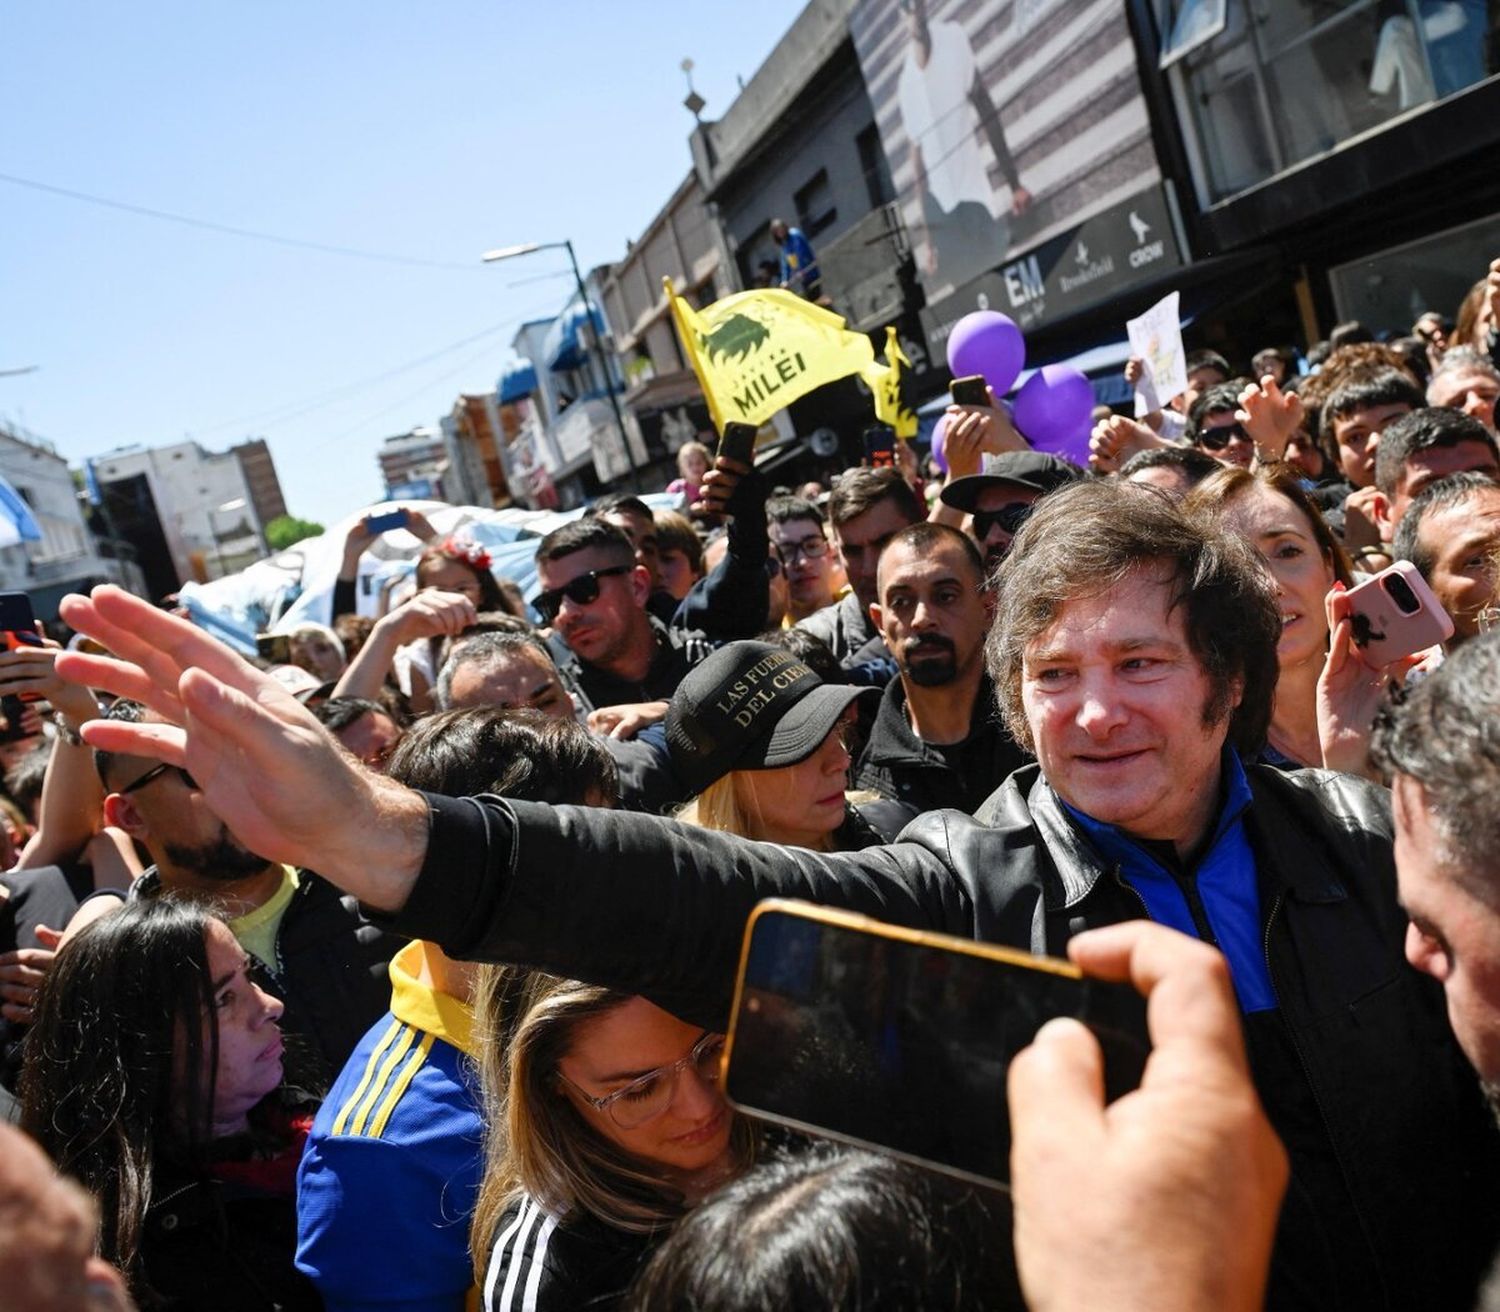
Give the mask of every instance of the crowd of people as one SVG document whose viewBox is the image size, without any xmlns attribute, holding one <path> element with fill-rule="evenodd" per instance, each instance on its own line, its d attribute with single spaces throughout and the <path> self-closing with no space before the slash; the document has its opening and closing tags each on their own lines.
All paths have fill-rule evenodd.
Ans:
<svg viewBox="0 0 1500 1312">
<path fill-rule="evenodd" d="M 406 590 L 357 615 L 358 564 L 377 536 L 363 520 L 349 533 L 326 624 L 305 624 L 249 662 L 179 616 L 109 587 L 62 604 L 71 640 L 0 652 L 11 743 L 0 922 L 0 1307 L 188 1309 L 955 1308 L 1500 1308 L 1483 1286 L 1500 1245 L 1500 796 L 1500 480 L 1499 260 L 1450 324 L 1434 314 L 1391 343 L 1349 324 L 1308 354 L 1263 350 L 1244 378 L 1212 350 L 1190 357 L 1188 391 L 1155 414 L 1100 418 L 1086 469 L 1030 448 L 1001 404 L 950 407 L 946 469 L 851 467 L 822 484 L 774 488 L 755 468 L 685 446 L 675 513 L 612 495 L 536 542 L 537 592 L 527 600 L 462 533 L 442 538 L 414 508 L 405 525 L 423 544 Z M 755 1119 L 725 1098 L 725 1042 L 746 921 L 766 897 L 793 898 L 1057 958 L 1148 995 L 1152 1054 L 1140 1087 L 1106 1106 L 1100 1044 L 1077 1021 L 1051 1021 L 1009 1069 L 1010 1185 L 992 1188 Z M 1349 594 L 1393 560 L 1411 563 L 1454 622 L 1447 644 L 1376 662 Z"/>
</svg>

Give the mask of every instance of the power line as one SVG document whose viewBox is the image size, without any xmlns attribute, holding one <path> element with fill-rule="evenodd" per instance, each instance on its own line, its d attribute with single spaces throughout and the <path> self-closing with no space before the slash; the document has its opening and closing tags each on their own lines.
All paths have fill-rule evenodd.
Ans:
<svg viewBox="0 0 1500 1312">
<path fill-rule="evenodd" d="M 509 318 L 411 361 L 300 400 L 285 403 L 254 413 L 193 430 L 197 436 L 205 436 L 228 428 L 252 426 L 263 428 L 280 425 L 429 363 L 464 347 L 521 323 L 540 311 L 532 310 Z"/>
<path fill-rule="evenodd" d="M 403 266 L 460 270 L 471 273 L 479 271 L 479 262 L 439 261 L 360 249 L 257 231 L 117 200 L 0 172 L 0 181 L 15 186 L 168 222 L 277 245 Z"/>
<path fill-rule="evenodd" d="M 352 425 L 316 444 L 312 449 L 321 450 L 352 435 L 389 412 L 416 400 L 431 388 L 463 371 L 489 353 L 487 349 L 467 358 L 451 369 L 426 381 L 421 387 L 365 416 Z"/>
</svg>

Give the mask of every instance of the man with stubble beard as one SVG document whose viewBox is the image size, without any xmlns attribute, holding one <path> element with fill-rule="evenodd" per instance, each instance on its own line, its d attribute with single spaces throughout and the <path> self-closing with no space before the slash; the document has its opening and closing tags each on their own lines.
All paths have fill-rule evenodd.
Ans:
<svg viewBox="0 0 1500 1312">
<path fill-rule="evenodd" d="M 287 1081 L 320 1097 L 372 1022 L 384 1013 L 389 997 L 388 962 L 403 941 L 383 933 L 363 919 L 356 901 L 311 872 L 268 861 L 242 846 L 208 805 L 188 771 L 146 757 L 96 752 L 96 765 L 107 794 L 104 804 L 106 823 L 120 828 L 146 850 L 154 864 L 131 887 L 130 898 L 169 894 L 207 903 L 222 917 L 250 957 L 256 982 L 286 1004 L 281 1026 L 287 1038 Z M 137 702 L 119 701 L 106 718 L 134 723 L 151 718 Z"/>
<path fill-rule="evenodd" d="M 855 785 L 905 803 L 916 812 L 952 807 L 972 813 L 1026 758 L 999 721 L 992 685 L 984 669 L 983 647 L 994 609 L 982 559 L 973 542 L 956 528 L 924 522 L 899 531 L 880 555 L 877 580 L 879 602 L 870 607 L 871 618 L 897 661 L 899 676 L 886 686 L 869 739 L 854 770 Z"/>
</svg>

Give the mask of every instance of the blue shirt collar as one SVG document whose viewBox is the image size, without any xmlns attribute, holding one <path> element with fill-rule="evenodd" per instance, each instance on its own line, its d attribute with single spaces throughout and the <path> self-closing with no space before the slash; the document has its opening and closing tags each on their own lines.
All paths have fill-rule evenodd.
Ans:
<svg viewBox="0 0 1500 1312">
<path fill-rule="evenodd" d="M 1247 775 L 1237 753 L 1226 745 L 1221 755 L 1221 788 L 1224 798 L 1209 841 L 1202 845 L 1201 852 L 1211 851 L 1251 805 L 1252 796 Z M 1106 857 L 1116 859 L 1121 845 L 1126 844 L 1138 850 L 1144 850 L 1140 842 L 1118 826 L 1095 819 L 1074 807 L 1059 797 L 1059 801 L 1072 819 L 1095 843 Z"/>
</svg>

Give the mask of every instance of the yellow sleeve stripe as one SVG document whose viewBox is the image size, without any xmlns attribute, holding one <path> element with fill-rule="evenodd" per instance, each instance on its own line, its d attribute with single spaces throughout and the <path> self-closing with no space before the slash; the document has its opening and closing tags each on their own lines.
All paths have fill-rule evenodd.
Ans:
<svg viewBox="0 0 1500 1312">
<path fill-rule="evenodd" d="M 361 1079 L 353 1093 L 341 1109 L 334 1123 L 332 1133 L 337 1136 L 345 1132 L 349 1120 L 359 1103 L 363 1099 L 375 1077 L 383 1056 L 391 1044 L 401 1033 L 405 1026 L 398 1019 L 393 1021 L 371 1053 Z"/>
<path fill-rule="evenodd" d="M 381 1105 L 369 1131 L 371 1138 L 380 1138 L 390 1117 L 413 1079 L 425 1062 L 435 1038 L 430 1033 L 424 1035 L 422 1042 L 410 1055 Z"/>
<path fill-rule="evenodd" d="M 355 1137 L 365 1133 L 366 1123 L 392 1075 L 411 1048 L 415 1032 L 411 1026 L 403 1025 L 401 1032 L 387 1053 L 367 1094 L 360 1104 L 349 1126 L 348 1132 Z"/>
</svg>

